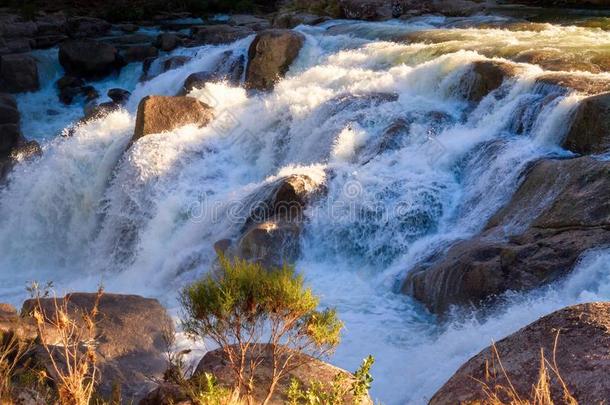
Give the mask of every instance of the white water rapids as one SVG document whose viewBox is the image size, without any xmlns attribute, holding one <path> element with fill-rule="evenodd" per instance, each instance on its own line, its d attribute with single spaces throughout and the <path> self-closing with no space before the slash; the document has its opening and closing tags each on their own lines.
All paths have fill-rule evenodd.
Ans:
<svg viewBox="0 0 610 405">
<path fill-rule="evenodd" d="M 329 193 L 308 208 L 300 260 L 295 264 L 327 305 L 335 306 L 346 325 L 342 343 L 331 362 L 353 370 L 368 353 L 376 357 L 372 395 L 386 404 L 423 404 L 462 363 L 486 346 L 547 313 L 573 303 L 610 298 L 610 252 L 591 252 L 569 279 L 541 291 L 514 295 L 490 317 L 456 318 L 440 326 L 421 306 L 396 291 L 407 271 L 431 250 L 479 232 L 488 218 L 512 196 L 525 166 L 539 157 L 568 154 L 557 146 L 575 105 L 581 96 L 534 84 L 543 71 L 534 65 L 474 106 L 458 95 L 459 81 L 471 62 L 487 58 L 473 50 L 473 37 L 492 48 L 508 42 L 527 48 L 529 38 L 540 47 L 545 35 L 492 29 L 463 29 L 469 46 L 452 43 L 443 52 L 438 44 L 391 42 L 392 36 L 420 30 L 440 29 L 451 21 L 439 16 L 409 21 L 381 23 L 331 22 L 319 27 L 299 27 L 307 42 L 287 75 L 270 94 L 248 94 L 243 88 L 215 82 L 189 94 L 214 105 L 218 118 L 207 128 L 184 127 L 169 133 L 147 136 L 125 151 L 133 130 L 138 101 L 147 94 L 174 95 L 190 73 L 211 69 L 228 49 L 235 58 L 246 53 L 252 37 L 231 44 L 179 50 L 173 53 L 193 56 L 192 62 L 137 85 L 141 64 L 128 65 L 119 76 L 95 84 L 103 95 L 112 86 L 134 91 L 126 109 L 77 128 L 73 136 L 56 136 L 61 129 L 81 115 L 81 106 L 59 107 L 53 84 L 62 74 L 53 51 L 43 51 L 43 90 L 19 97 L 24 134 L 43 143 L 43 157 L 15 168 L 8 186 L 0 191 L 0 300 L 19 304 L 29 280 L 53 281 L 59 292 L 92 290 L 101 282 L 108 291 L 158 297 L 168 308 L 176 308 L 176 294 L 183 285 L 206 271 L 214 258 L 213 242 L 236 236 L 240 225 L 231 214 L 243 199 L 278 176 L 294 173 L 306 174 L 327 187 Z M 575 48 L 594 40 L 600 46 L 610 46 L 610 34 L 598 30 L 548 25 L 547 46 L 560 34 Z M 385 128 L 400 119 L 410 124 L 388 142 L 383 137 Z"/>
</svg>

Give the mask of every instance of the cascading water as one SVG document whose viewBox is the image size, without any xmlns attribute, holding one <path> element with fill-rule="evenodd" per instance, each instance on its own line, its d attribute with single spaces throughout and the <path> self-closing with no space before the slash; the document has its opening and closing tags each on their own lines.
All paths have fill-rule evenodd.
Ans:
<svg viewBox="0 0 610 405">
<path fill-rule="evenodd" d="M 395 291 L 406 273 L 420 258 L 480 231 L 489 217 L 510 198 L 526 165 L 541 156 L 568 154 L 558 147 L 564 127 L 581 95 L 550 91 L 534 82 L 544 71 L 530 64 L 475 106 L 460 95 L 464 74 L 472 62 L 486 60 L 471 43 L 486 44 L 487 57 L 500 37 L 518 42 L 520 49 L 529 47 L 525 34 L 493 29 L 466 29 L 468 46 L 393 42 L 402 35 L 456 25 L 458 21 L 436 17 L 389 23 L 329 22 L 317 27 L 298 27 L 308 40 L 286 78 L 269 94 L 253 94 L 225 83 L 210 83 L 189 93 L 214 106 L 218 118 L 206 129 L 187 126 L 168 133 L 144 137 L 125 152 L 133 131 L 138 100 L 149 94 L 177 94 L 189 73 L 210 69 L 225 57 L 236 58 L 245 55 L 252 37 L 228 45 L 183 49 L 173 53 L 191 56 L 191 62 L 138 85 L 139 65 L 129 65 L 119 77 L 99 84 L 100 88 L 123 87 L 134 91 L 126 109 L 77 127 L 71 137 L 56 136 L 59 131 L 81 115 L 77 107 L 59 108 L 49 119 L 47 105 L 56 105 L 53 84 L 61 73 L 49 50 L 45 55 L 45 84 L 40 92 L 19 96 L 25 133 L 43 141 L 43 157 L 15 168 L 0 196 L 0 299 L 19 303 L 27 280 L 53 281 L 59 290 L 91 290 L 101 281 L 109 291 L 156 296 L 173 309 L 178 288 L 206 271 L 214 259 L 213 242 L 238 235 L 244 200 L 281 175 L 306 174 L 328 191 L 307 209 L 301 256 L 296 265 L 326 304 L 336 307 L 346 324 L 343 342 L 332 362 L 353 370 L 368 353 L 377 357 L 372 395 L 387 404 L 422 404 L 466 359 L 484 347 L 538 317 L 567 304 L 610 297 L 610 273 L 607 268 L 607 252 L 592 252 L 567 281 L 537 292 L 511 296 L 493 316 L 452 319 L 440 326 L 415 301 Z M 600 44 L 610 44 L 609 34 L 549 25 L 548 29 L 571 38 L 573 46 L 593 36 Z M 485 19 L 469 23 L 498 23 L 498 19 Z"/>
</svg>

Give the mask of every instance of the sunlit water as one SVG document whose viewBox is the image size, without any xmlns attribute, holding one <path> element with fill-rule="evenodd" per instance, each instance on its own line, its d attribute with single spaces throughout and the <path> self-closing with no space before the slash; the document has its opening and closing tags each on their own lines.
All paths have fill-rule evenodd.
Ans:
<svg viewBox="0 0 610 405">
<path fill-rule="evenodd" d="M 306 174 L 328 191 L 308 208 L 298 267 L 326 305 L 335 306 L 346 325 L 343 341 L 332 362 L 353 370 L 368 353 L 376 356 L 372 395 L 386 404 L 423 404 L 463 362 L 493 341 L 507 335 L 544 314 L 572 303 L 610 298 L 610 275 L 607 252 L 592 252 L 565 282 L 533 293 L 509 297 L 505 305 L 483 321 L 474 316 L 439 324 L 416 303 L 396 292 L 409 269 L 430 251 L 476 234 L 495 211 L 508 201 L 526 164 L 541 157 L 568 154 L 557 146 L 581 96 L 534 84 L 544 70 L 532 65 L 475 106 L 460 96 L 460 80 L 470 63 L 491 56 L 491 51 L 510 42 L 524 48 L 555 44 L 556 34 L 570 39 L 575 47 L 593 41 L 597 47 L 610 47 L 610 38 L 602 31 L 549 26 L 546 34 L 467 28 L 448 45 L 399 42 L 401 35 L 423 30 L 437 30 L 438 37 L 448 32 L 442 28 L 474 21 L 428 17 L 389 23 L 331 22 L 319 27 L 298 27 L 307 39 L 297 61 L 271 94 L 252 94 L 224 83 L 210 84 L 189 94 L 215 106 L 217 118 L 208 128 L 183 127 L 170 133 L 147 136 L 125 151 L 132 134 L 138 100 L 149 94 L 176 94 L 189 73 L 213 68 L 229 50 L 233 59 L 245 54 L 253 37 L 229 45 L 177 50 L 194 58 L 185 65 L 139 85 L 140 64 L 131 64 L 118 76 L 96 84 L 101 94 L 115 86 L 134 91 L 126 109 L 79 127 L 70 138 L 56 135 L 82 115 L 82 105 L 60 106 L 52 83 L 62 75 L 53 51 L 41 52 L 43 89 L 19 97 L 24 133 L 43 143 L 44 155 L 36 161 L 17 167 L 0 196 L 0 301 L 21 302 L 28 280 L 53 281 L 58 291 L 92 290 L 101 282 L 108 291 L 155 296 L 175 311 L 176 294 L 185 283 L 206 272 L 214 259 L 213 242 L 237 236 L 242 224 L 234 214 L 247 197 L 281 175 Z M 401 119 L 410 125 L 390 140 L 382 138 L 387 127 Z M 473 22 L 496 23 L 502 19 L 487 17 Z M 481 46 L 486 56 L 475 51 Z"/>
</svg>

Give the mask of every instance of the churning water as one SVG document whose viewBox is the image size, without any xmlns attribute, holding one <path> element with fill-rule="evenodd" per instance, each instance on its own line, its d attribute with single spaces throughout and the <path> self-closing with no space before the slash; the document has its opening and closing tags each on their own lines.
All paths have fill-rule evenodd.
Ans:
<svg viewBox="0 0 610 405">
<path fill-rule="evenodd" d="M 184 49 L 174 52 L 194 57 L 188 64 L 139 84 L 140 64 L 129 65 L 119 76 L 97 84 L 101 90 L 119 86 L 134 92 L 126 108 L 76 128 L 72 136 L 60 136 L 61 130 L 81 115 L 80 106 L 58 107 L 53 82 L 62 75 L 54 51 L 42 52 L 44 86 L 39 92 L 19 96 L 24 133 L 43 143 L 43 157 L 14 169 L 8 186 L 0 191 L 0 301 L 20 302 L 27 280 L 53 281 L 59 291 L 92 290 L 102 281 L 108 291 L 156 296 L 172 309 L 180 286 L 205 272 L 214 258 L 213 242 L 236 236 L 242 224 L 235 219 L 240 203 L 280 175 L 306 174 L 328 191 L 308 208 L 298 267 L 326 305 L 336 306 L 346 325 L 343 341 L 332 362 L 353 370 L 367 354 L 375 354 L 373 396 L 386 404 L 423 404 L 466 359 L 487 345 L 551 311 L 576 302 L 610 298 L 609 252 L 591 252 L 568 280 L 538 292 L 511 296 L 491 317 L 460 317 L 440 325 L 417 304 L 397 291 L 405 273 L 427 253 L 479 232 L 489 217 L 510 198 L 526 165 L 539 157 L 568 154 L 557 146 L 581 95 L 562 92 L 534 81 L 544 70 L 527 64 L 521 73 L 474 106 L 461 95 L 462 78 L 472 62 L 495 56 L 510 57 L 505 45 L 512 44 L 514 52 L 560 43 L 573 50 L 591 45 L 609 47 L 610 35 L 600 30 L 546 25 L 548 32 L 510 31 L 498 29 L 456 28 L 460 21 L 432 17 L 389 23 L 330 22 L 318 27 L 299 27 L 307 42 L 287 75 L 270 94 L 252 94 L 226 83 L 211 83 L 189 94 L 215 106 L 217 118 L 208 128 L 183 127 L 170 133 L 147 136 L 125 151 L 132 134 L 138 101 L 147 94 L 176 95 L 188 74 L 213 68 L 229 53 L 234 60 L 245 54 L 253 37 L 229 45 Z M 431 43 L 408 43 L 400 39 L 424 29 L 439 37 Z M 483 18 L 465 23 L 500 23 L 498 18 Z"/>
</svg>

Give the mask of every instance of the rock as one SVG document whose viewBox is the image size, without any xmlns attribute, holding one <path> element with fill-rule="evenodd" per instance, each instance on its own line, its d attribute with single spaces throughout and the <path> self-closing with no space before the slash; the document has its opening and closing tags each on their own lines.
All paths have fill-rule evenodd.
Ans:
<svg viewBox="0 0 610 405">
<path fill-rule="evenodd" d="M 151 379 L 160 378 L 166 368 L 164 334 L 173 330 L 173 323 L 164 309 L 157 300 L 133 295 L 103 294 L 99 304 L 99 314 L 96 318 L 96 328 L 95 333 L 98 343 L 97 349 L 101 378 L 99 385 L 99 394 L 109 397 L 115 384 L 120 384 L 123 401 L 133 400 L 137 401 L 153 388 Z M 75 293 L 57 300 L 60 306 L 67 300 L 68 311 L 73 320 L 80 322 L 79 313 L 91 311 L 97 294 Z M 56 307 L 53 299 L 41 299 L 42 311 L 46 319 L 53 319 Z M 36 307 L 35 300 L 26 300 L 23 305 L 22 314 L 29 314 Z M 52 333 L 48 337 L 52 339 Z M 53 344 L 52 340 L 48 344 Z"/>
<path fill-rule="evenodd" d="M 133 33 L 139 30 L 139 28 L 137 25 L 129 23 L 124 23 L 126 24 L 122 24 L 118 25 L 118 29 L 119 29 L 124 32 L 129 33 Z"/>
<path fill-rule="evenodd" d="M 156 46 L 163 51 L 168 52 L 173 50 L 180 46 L 181 46 L 182 42 L 181 38 L 177 35 L 172 33 L 161 33 L 157 38 L 156 42 Z"/>
<path fill-rule="evenodd" d="M 521 291 L 535 289 L 560 279 L 571 272 L 583 253 L 591 249 L 610 245 L 610 203 L 605 197 L 610 191 L 610 162 L 583 157 L 565 160 L 545 159 L 533 165 L 509 203 L 492 217 L 481 234 L 467 240 L 455 243 L 446 253 L 435 255 L 411 271 L 404 282 L 403 291 L 421 301 L 433 312 L 442 314 L 452 306 L 480 305 L 485 302 L 492 302 L 505 291 Z"/>
<path fill-rule="evenodd" d="M 159 53 L 157 48 L 153 46 L 149 45 L 132 45 L 134 46 L 129 46 L 122 50 L 120 54 L 122 58 L 125 63 L 141 62 L 147 59 L 152 58 L 156 58 Z"/>
<path fill-rule="evenodd" d="M 59 91 L 59 98 L 62 103 L 67 104 L 71 104 L 75 97 L 81 94 L 82 89 L 85 85 L 84 80 L 73 76 L 66 75 L 61 78 L 56 82 L 56 86 Z"/>
<path fill-rule="evenodd" d="M 6 38 L 29 38 L 33 37 L 36 33 L 38 28 L 36 23 L 31 21 L 8 21 L 0 23 L 0 36 Z"/>
<path fill-rule="evenodd" d="M 589 75 L 562 73 L 549 73 L 536 77 L 536 85 L 551 86 L 561 91 L 567 92 L 570 91 L 576 91 L 584 94 L 593 95 L 610 91 L 610 79 L 593 75 Z"/>
<path fill-rule="evenodd" d="M 104 117 L 109 114 L 120 109 L 121 108 L 121 104 L 114 102 L 106 102 L 98 104 L 93 102 L 91 103 L 87 103 L 84 108 L 84 120 L 97 119 Z"/>
<path fill-rule="evenodd" d="M 219 25 L 212 25 L 196 27 L 193 28 L 191 35 L 196 45 L 202 45 L 209 44 L 214 45 L 233 42 L 248 36 L 254 34 L 253 30 L 247 27 L 238 27 L 221 24 Z"/>
<path fill-rule="evenodd" d="M 288 30 L 273 29 L 264 31 L 258 34 L 250 46 L 248 54 L 248 65 L 246 69 L 246 84 L 249 89 L 268 90 L 272 89 L 275 84 L 288 70 L 290 66 L 298 55 L 300 50 L 304 43 L 305 39 L 303 35 L 294 31 Z"/>
<path fill-rule="evenodd" d="M 16 99 L 10 94 L 4 93 L 0 93 L 0 124 L 19 124 L 20 119 L 20 115 L 17 104 Z"/>
<path fill-rule="evenodd" d="M 129 91 L 123 89 L 117 88 L 112 88 L 107 92 L 107 96 L 114 102 L 118 104 L 123 105 L 127 102 L 131 94 Z"/>
<path fill-rule="evenodd" d="M 147 34 L 141 33 L 137 33 L 135 34 L 131 34 L 118 36 L 105 39 L 105 42 L 110 43 L 117 46 L 122 45 L 152 45 L 156 41 L 156 37 Z"/>
<path fill-rule="evenodd" d="M 140 401 L 138 405 L 194 405 L 183 388 L 175 384 L 167 383 L 163 382 L 159 386 L 149 393 Z"/>
<path fill-rule="evenodd" d="M 347 19 L 370 20 L 375 20 L 391 18 L 392 13 L 390 2 L 379 0 L 340 0 L 339 5 L 342 13 Z"/>
<path fill-rule="evenodd" d="M 53 35 L 39 36 L 34 39 L 35 43 L 34 46 L 36 49 L 45 49 L 53 47 L 69 38 L 67 35 L 61 34 Z"/>
<path fill-rule="evenodd" d="M 262 223 L 256 223 L 251 226 L 238 241 L 236 255 L 241 258 L 251 261 L 260 263 L 268 267 L 280 267 L 284 264 L 293 264 L 297 259 L 300 252 L 299 239 L 301 232 L 301 228 L 298 222 L 274 218 Z"/>
<path fill-rule="evenodd" d="M 274 18 L 273 21 L 273 27 L 276 28 L 292 29 L 300 25 L 316 25 L 328 20 L 328 17 L 319 16 L 314 14 L 300 12 L 294 11 L 286 11 L 278 13 Z"/>
<path fill-rule="evenodd" d="M 304 210 L 311 200 L 324 190 L 310 178 L 304 175 L 291 175 L 277 180 L 268 184 L 249 196 L 246 201 L 247 211 L 242 214 L 247 218 L 242 228 L 242 235 L 239 239 L 234 249 L 228 251 L 232 254 L 247 260 L 259 262 L 267 266 L 280 266 L 286 263 L 292 263 L 297 259 L 300 252 L 300 236 Z M 226 246 L 224 250 L 230 248 Z"/>
<path fill-rule="evenodd" d="M 304 364 L 290 371 L 279 381 L 269 404 L 274 405 L 283 405 L 289 402 L 286 393 L 291 380 L 295 379 L 304 387 L 308 387 L 312 381 L 318 381 L 328 385 L 339 373 L 345 377 L 344 386 L 349 387 L 355 378 L 351 373 L 316 359 L 303 354 L 294 354 L 294 362 Z M 223 351 L 218 349 L 206 353 L 197 367 L 195 374 L 207 372 L 212 373 L 217 378 L 220 385 L 233 386 L 235 381 L 233 374 Z M 262 403 L 266 395 L 267 389 L 271 379 L 272 367 L 272 352 L 269 345 L 257 344 L 253 350 L 262 350 L 262 360 L 257 369 L 257 375 L 255 379 L 253 396 L 255 403 Z M 373 404 L 368 395 L 364 400 L 357 402 L 349 395 L 343 403 L 347 405 L 352 404 Z"/>
<path fill-rule="evenodd" d="M 571 151 L 580 154 L 600 154 L 610 151 L 610 93 L 604 93 L 596 96 L 591 96 L 581 100 L 578 107 L 562 146 Z"/>
<path fill-rule="evenodd" d="M 35 43 L 33 40 L 27 39 L 14 39 L 12 40 L 6 41 L 5 45 L 8 51 L 7 53 L 26 53 L 32 51 L 32 44 Z"/>
<path fill-rule="evenodd" d="M 90 17 L 74 17 L 68 19 L 66 25 L 67 32 L 70 37 L 75 38 L 98 37 L 108 32 L 111 28 L 111 24 L 101 19 Z"/>
<path fill-rule="evenodd" d="M 485 8 L 485 4 L 481 2 L 465 0 L 434 0 L 429 6 L 431 10 L 430 11 L 452 17 L 457 17 L 470 16 L 484 10 Z"/>
<path fill-rule="evenodd" d="M 258 31 L 271 28 L 271 23 L 268 19 L 255 16 L 247 14 L 233 14 L 229 20 L 229 24 L 235 26 L 242 26 L 247 27 L 255 31 Z"/>
<path fill-rule="evenodd" d="M 443 386 L 430 400 L 430 405 L 436 405 L 454 403 L 485 403 L 488 398 L 482 389 L 481 380 L 492 387 L 497 385 L 507 387 L 508 383 L 504 372 L 521 399 L 530 398 L 533 386 L 538 382 L 542 347 L 546 359 L 552 366 L 555 358 L 557 368 L 570 393 L 581 404 L 593 404 L 602 403 L 610 397 L 610 381 L 607 377 L 610 372 L 610 363 L 607 356 L 610 351 L 610 303 L 602 302 L 571 306 L 555 312 L 542 318 L 496 343 L 497 356 L 492 347 L 488 347 L 466 362 Z M 564 403 L 563 392 L 556 374 L 547 367 L 551 381 L 551 391 L 553 403 Z M 490 380 L 487 373 L 490 365 L 497 364 L 498 356 L 502 363 L 502 370 L 496 369 L 498 376 L 495 380 Z M 559 336 L 555 352 L 555 336 Z"/>
<path fill-rule="evenodd" d="M 4 55 L 0 57 L 0 89 L 14 93 L 34 91 L 38 90 L 40 86 L 38 74 L 38 69 L 36 60 L 31 56 L 27 54 L 12 54 L 10 55 Z"/>
<path fill-rule="evenodd" d="M 59 49 L 59 59 L 60 63 L 67 73 L 78 77 L 89 78 L 100 78 L 106 76 L 114 71 L 119 67 L 118 52 L 114 46 L 96 41 L 86 40 L 71 40 L 62 43 Z"/>
<path fill-rule="evenodd" d="M 156 59 L 150 58 L 145 60 L 143 66 L 143 73 L 141 81 L 145 81 L 150 80 L 157 76 L 170 70 L 176 69 L 184 65 L 189 62 L 192 58 L 188 56 L 178 55 L 180 56 L 174 56 Z"/>
<path fill-rule="evenodd" d="M 516 76 L 522 69 L 517 65 L 506 62 L 487 60 L 472 62 L 471 67 L 461 79 L 458 88 L 459 93 L 466 99 L 474 102 L 478 102 L 493 91 L 500 87 L 506 79 Z"/>
<path fill-rule="evenodd" d="M 212 82 L 222 80 L 223 78 L 222 76 L 214 72 L 209 72 L 205 71 L 203 72 L 198 72 L 190 74 L 184 82 L 183 87 L 182 93 L 186 94 L 190 93 L 193 89 L 203 88 L 207 82 Z"/>
<path fill-rule="evenodd" d="M 186 97 L 148 96 L 142 99 L 138 107 L 135 129 L 132 141 L 133 143 L 142 137 L 150 134 L 154 134 L 172 130 L 185 125 L 194 124 L 200 127 L 206 126 L 214 118 L 213 109 L 207 105 L 194 98 Z"/>
<path fill-rule="evenodd" d="M 2 323 L 12 322 L 16 321 L 19 318 L 18 313 L 15 307 L 9 304 L 5 303 L 0 303 L 0 325 L 4 324 Z"/>
<path fill-rule="evenodd" d="M 5 303 L 0 303 L 0 339 L 5 334 L 13 334 L 21 339 L 32 340 L 36 337 L 35 326 L 34 324 L 24 319 L 20 318 L 16 308 L 9 304 Z"/>
</svg>

